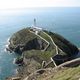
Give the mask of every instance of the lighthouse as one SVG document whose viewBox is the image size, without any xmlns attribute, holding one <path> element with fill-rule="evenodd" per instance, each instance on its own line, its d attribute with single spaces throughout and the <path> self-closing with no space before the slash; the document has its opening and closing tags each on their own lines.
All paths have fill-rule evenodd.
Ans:
<svg viewBox="0 0 80 80">
<path fill-rule="evenodd" d="M 36 19 L 34 17 L 34 25 L 36 28 Z"/>
<path fill-rule="evenodd" d="M 38 27 L 36 24 L 36 19 L 34 17 L 34 22 L 32 27 L 30 28 L 36 33 L 34 34 L 38 34 L 41 30 L 42 32 L 42 28 Z"/>
</svg>

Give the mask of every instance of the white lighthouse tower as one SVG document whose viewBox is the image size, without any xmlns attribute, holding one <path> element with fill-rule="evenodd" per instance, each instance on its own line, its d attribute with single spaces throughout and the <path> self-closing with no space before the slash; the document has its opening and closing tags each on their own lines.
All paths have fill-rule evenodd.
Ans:
<svg viewBox="0 0 80 80">
<path fill-rule="evenodd" d="M 34 17 L 34 27 L 36 27 L 36 19 Z"/>
<path fill-rule="evenodd" d="M 34 21 L 33 28 L 39 31 L 40 31 L 43 29 L 41 28 L 40 27 L 36 25 L 36 19 L 34 17 Z"/>
<path fill-rule="evenodd" d="M 42 28 L 41 28 L 36 25 L 36 19 L 34 17 L 34 23 L 31 28 L 35 33 L 37 35 L 41 30 L 42 32 Z"/>
</svg>

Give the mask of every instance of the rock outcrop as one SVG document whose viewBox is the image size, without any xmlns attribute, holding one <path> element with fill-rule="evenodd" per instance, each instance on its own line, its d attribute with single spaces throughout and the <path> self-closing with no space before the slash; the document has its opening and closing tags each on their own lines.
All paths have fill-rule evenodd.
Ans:
<svg viewBox="0 0 80 80">
<path fill-rule="evenodd" d="M 24 29 L 17 32 L 18 33 L 13 34 L 9 41 L 10 41 L 9 49 L 10 49 L 15 52 L 17 53 L 21 53 L 27 50 L 32 50 L 33 49 L 40 50 L 44 49 L 46 45 L 45 41 L 44 41 L 35 35 L 31 33 L 30 33 L 28 29 Z"/>
<path fill-rule="evenodd" d="M 7 50 L 14 51 L 16 53 L 17 53 L 21 55 L 21 58 L 18 58 L 16 61 L 17 64 L 24 63 L 24 65 L 23 65 L 18 69 L 19 75 L 20 77 L 21 75 L 23 79 L 27 74 L 27 76 L 36 70 L 40 69 L 41 67 L 42 69 L 42 63 L 43 61 L 47 62 L 44 64 L 48 65 L 47 64 L 50 60 L 51 56 L 53 58 L 57 65 L 58 65 L 67 61 L 75 58 L 75 57 L 78 53 L 79 51 L 77 47 L 67 40 L 61 36 L 55 33 L 49 32 L 50 31 L 41 30 L 43 31 L 38 31 L 38 33 L 36 33 L 36 31 L 29 28 L 24 28 L 26 29 L 23 29 L 13 34 L 9 41 L 10 42 L 9 47 L 9 49 Z M 54 67 L 54 64 L 51 64 L 47 67 Z M 57 47 L 57 49 L 59 54 L 56 54 L 56 49 L 55 44 Z M 52 40 L 54 41 L 55 45 L 53 44 Z M 46 47 L 47 45 L 47 49 L 45 49 Z M 50 35 L 51 39 L 49 37 Z M 45 33 L 47 34 L 42 34 Z M 39 37 L 40 36 L 42 37 Z"/>
</svg>

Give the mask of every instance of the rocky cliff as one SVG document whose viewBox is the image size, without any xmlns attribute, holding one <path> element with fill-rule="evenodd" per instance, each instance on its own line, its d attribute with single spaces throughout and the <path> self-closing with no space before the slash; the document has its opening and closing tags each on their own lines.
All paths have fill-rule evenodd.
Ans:
<svg viewBox="0 0 80 80">
<path fill-rule="evenodd" d="M 16 63 L 19 64 L 21 63 L 22 64 L 20 68 L 18 69 L 19 75 L 20 76 L 22 76 L 22 79 L 23 80 L 23 78 L 24 78 L 36 70 L 37 70 L 44 67 L 43 65 L 47 65 L 47 62 L 48 64 L 51 60 L 51 58 L 55 61 L 56 65 L 58 65 L 69 60 L 74 59 L 76 55 L 77 55 L 79 51 L 77 47 L 73 44 L 67 40 L 63 37 L 58 34 L 44 30 L 41 30 L 41 31 L 37 29 L 28 28 L 24 28 L 26 29 L 23 29 L 13 34 L 9 41 L 10 42 L 9 47 L 8 51 L 9 49 L 12 53 L 13 50 L 14 52 L 19 54 L 22 56 L 16 60 Z M 56 66 L 52 63 L 51 63 L 46 67 L 53 67 Z M 57 48 L 57 52 L 56 50 Z M 58 55 L 57 53 L 58 51 Z"/>
</svg>

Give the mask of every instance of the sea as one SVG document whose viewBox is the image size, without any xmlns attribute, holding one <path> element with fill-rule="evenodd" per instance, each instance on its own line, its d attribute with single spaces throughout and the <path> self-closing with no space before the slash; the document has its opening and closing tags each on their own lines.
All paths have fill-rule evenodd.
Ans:
<svg viewBox="0 0 80 80">
<path fill-rule="evenodd" d="M 30 27 L 32 26 L 34 22 L 33 21 L 35 17 L 36 21 L 36 24 L 37 26 L 47 30 L 50 31 L 57 33 L 61 35 L 70 41 L 78 47 L 80 47 L 80 7 L 48 7 L 44 8 L 44 7 L 42 8 L 30 8 L 18 9 L 14 9 L 0 10 L 0 80 L 5 80 L 5 78 L 16 74 L 16 70 L 18 67 L 15 63 L 14 65 L 14 60 L 18 55 L 14 53 L 10 53 L 5 50 L 6 46 L 7 48 L 9 38 L 16 32 L 24 28 Z"/>
</svg>

